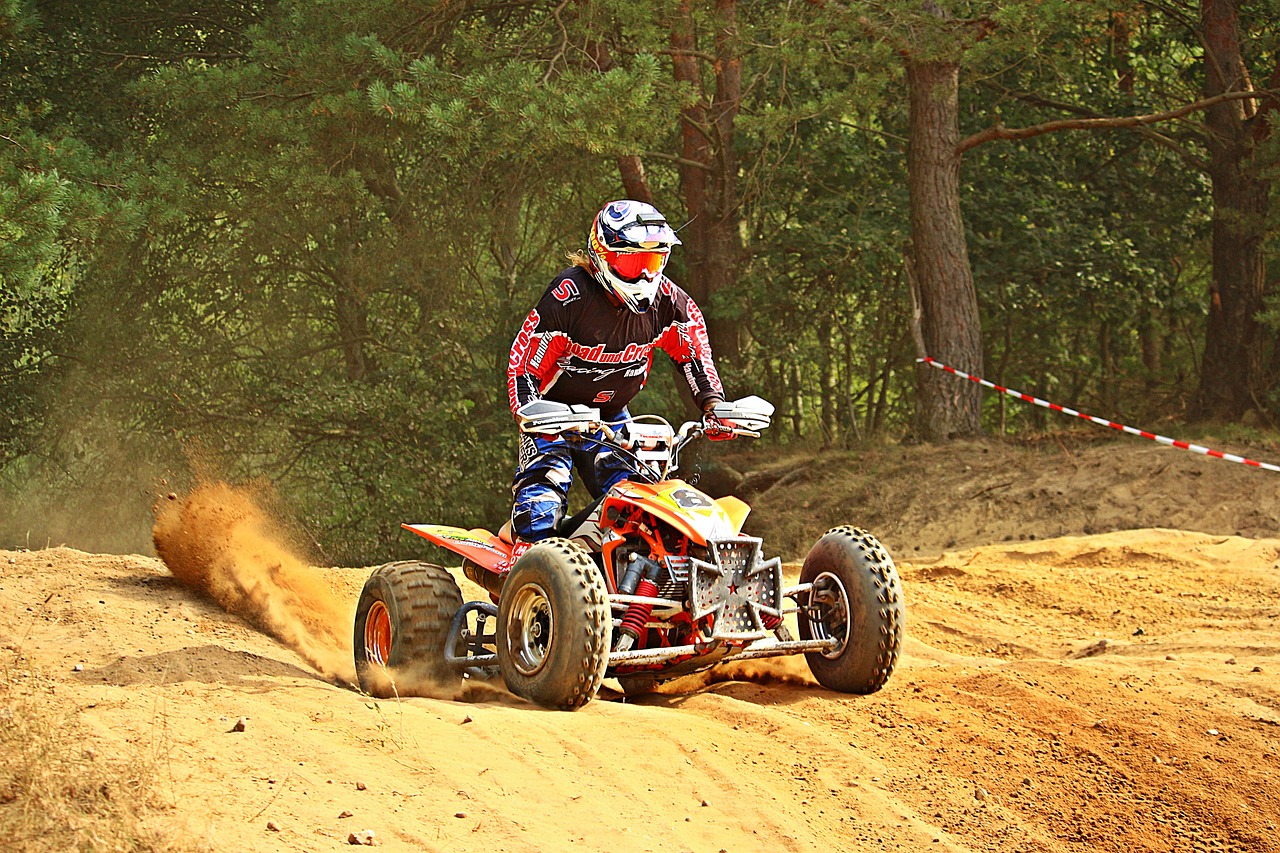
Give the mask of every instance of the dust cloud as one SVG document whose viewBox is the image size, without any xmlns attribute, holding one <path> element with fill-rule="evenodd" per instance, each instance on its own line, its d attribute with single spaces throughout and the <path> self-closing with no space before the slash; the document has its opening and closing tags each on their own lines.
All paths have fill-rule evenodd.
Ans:
<svg viewBox="0 0 1280 853">
<path fill-rule="evenodd" d="M 811 687 L 817 685 L 803 656 L 797 655 L 788 657 L 766 658 L 724 663 L 708 670 L 688 676 L 680 680 L 679 685 L 682 689 L 688 689 L 696 681 L 701 688 L 724 682 L 741 681 L 764 685 L 787 685 Z"/>
<path fill-rule="evenodd" d="M 492 682 L 467 678 L 443 682 L 434 678 L 419 667 L 412 665 L 389 667 L 371 664 L 364 673 L 366 694 L 381 699 L 404 699 L 412 697 L 420 697 L 472 704 L 495 703 L 522 705 L 528 701 L 512 695 L 499 680 Z"/>
<path fill-rule="evenodd" d="M 347 684 L 356 682 L 350 638 L 354 606 L 336 594 L 320 572 L 295 553 L 279 525 L 273 521 L 251 489 L 220 482 L 203 482 L 184 497 L 175 495 L 157 505 L 152 533 L 155 550 L 174 577 L 188 587 L 212 599 L 230 613 L 242 617 L 300 655 L 325 677 Z"/>
</svg>

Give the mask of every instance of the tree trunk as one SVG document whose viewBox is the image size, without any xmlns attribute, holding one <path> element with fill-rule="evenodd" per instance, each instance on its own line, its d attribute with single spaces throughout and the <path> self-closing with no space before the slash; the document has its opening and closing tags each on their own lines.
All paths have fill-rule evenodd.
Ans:
<svg viewBox="0 0 1280 853">
<path fill-rule="evenodd" d="M 709 98 L 700 98 L 681 110 L 682 158 L 679 173 L 690 223 L 683 233 L 689 274 L 685 287 L 704 311 L 717 293 L 735 283 L 742 253 L 736 159 L 734 146 L 735 120 L 741 104 L 741 63 L 736 12 L 737 0 L 717 0 L 714 17 L 715 37 L 715 93 Z M 674 78 L 700 94 L 703 90 L 690 0 L 682 0 L 671 34 Z M 733 362 L 739 358 L 739 324 L 718 316 L 713 310 L 708 317 L 709 335 L 719 360 Z"/>
<path fill-rule="evenodd" d="M 642 160 L 640 155 L 619 155 L 616 161 L 626 197 L 644 203 L 653 204 L 653 196 L 646 177 Z M 602 74 L 612 69 L 615 64 L 607 45 L 602 41 L 591 39 L 585 45 L 585 52 L 594 67 Z"/>
<path fill-rule="evenodd" d="M 368 336 L 367 304 L 363 296 L 356 293 L 350 285 L 339 285 L 334 295 L 334 314 L 347 381 L 358 382 L 363 380 L 374 370 L 373 359 L 366 353 L 366 343 Z"/>
<path fill-rule="evenodd" d="M 1206 110 L 1214 214 L 1212 232 L 1212 276 L 1206 337 L 1199 387 L 1191 412 L 1195 418 L 1235 420 L 1255 406 L 1265 390 L 1263 331 L 1255 316 L 1264 306 L 1266 268 L 1263 252 L 1269 188 L 1253 159 L 1256 141 L 1249 101 L 1227 101 Z M 1205 43 L 1205 96 L 1246 89 L 1248 82 L 1243 78 L 1238 4 L 1232 0 L 1203 0 L 1200 11 Z"/>
<path fill-rule="evenodd" d="M 617 162 L 626 197 L 644 203 L 653 204 L 653 196 L 648 183 L 641 158 L 637 155 L 622 155 L 617 158 Z"/>
<path fill-rule="evenodd" d="M 978 303 L 967 252 L 959 192 L 958 63 L 947 61 L 918 61 L 906 59 L 910 104 L 910 137 L 908 161 L 913 265 L 919 290 L 922 339 L 928 355 L 954 367 L 980 375 L 982 370 L 982 346 Z M 922 364 L 917 370 L 917 429 L 923 440 L 932 441 L 980 434 L 980 387 Z"/>
<path fill-rule="evenodd" d="M 837 414 L 838 400 L 842 395 L 837 374 L 832 318 L 826 317 L 819 323 L 818 336 L 819 355 L 818 359 L 819 377 L 819 415 L 824 448 L 831 447 L 839 438 Z"/>
<path fill-rule="evenodd" d="M 789 350 L 790 357 L 789 374 L 791 390 L 792 410 L 791 414 L 793 438 L 799 440 L 802 436 L 803 430 L 804 400 L 802 378 L 799 367 L 799 361 L 793 349 Z"/>
</svg>

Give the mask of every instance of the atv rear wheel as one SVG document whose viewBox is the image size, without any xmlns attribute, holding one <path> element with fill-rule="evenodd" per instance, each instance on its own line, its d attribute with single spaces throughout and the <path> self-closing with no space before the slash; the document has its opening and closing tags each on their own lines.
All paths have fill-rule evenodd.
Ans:
<svg viewBox="0 0 1280 853">
<path fill-rule="evenodd" d="M 453 576 L 443 567 L 416 561 L 400 561 L 378 567 L 365 582 L 356 610 L 353 641 L 356 670 L 361 689 L 374 696 L 422 695 L 456 690 L 461 681 L 461 673 L 445 664 L 444 652 L 453 616 L 462 605 L 461 592 Z"/>
<path fill-rule="evenodd" d="M 574 711 L 597 694 L 607 666 L 612 622 L 607 591 L 599 570 L 583 548 L 568 539 L 548 539 L 533 546 L 520 557 L 505 581 L 501 595 L 496 633 L 498 665 L 509 691 L 545 707 Z"/>
<path fill-rule="evenodd" d="M 842 526 L 830 530 L 813 547 L 804 561 L 800 576 L 801 584 L 812 584 L 806 600 L 802 600 L 797 624 L 802 639 L 836 639 L 836 645 L 826 652 L 806 652 L 807 663 L 818 682 L 829 689 L 847 693 L 870 694 L 882 688 L 894 670 L 904 636 L 905 607 L 899 575 L 889 554 L 873 535 L 856 527 Z"/>
</svg>

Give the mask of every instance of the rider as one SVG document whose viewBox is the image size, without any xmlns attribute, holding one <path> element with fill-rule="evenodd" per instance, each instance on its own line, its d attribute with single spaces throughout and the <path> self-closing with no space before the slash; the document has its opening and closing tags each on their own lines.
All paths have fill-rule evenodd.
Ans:
<svg viewBox="0 0 1280 853">
<path fill-rule="evenodd" d="M 514 414 L 524 404 L 539 398 L 600 408 L 602 420 L 616 424 L 629 418 L 626 406 L 646 383 L 655 347 L 664 350 L 677 364 L 697 405 L 706 416 L 710 438 L 733 438 L 732 431 L 719 430 L 710 410 L 725 397 L 713 360 L 704 319 L 691 297 L 662 274 L 672 247 L 681 242 L 663 216 L 652 205 L 634 200 L 616 200 L 603 205 L 592 224 L 585 249 L 568 253 L 572 266 L 558 274 L 529 314 L 512 345 L 507 374 L 509 402 Z M 590 442 L 521 434 L 518 467 L 514 480 L 513 533 L 527 543 L 551 536 L 563 518 L 575 464 L 590 494 L 595 498 L 635 471 L 623 455 L 604 450 L 596 451 Z"/>
</svg>

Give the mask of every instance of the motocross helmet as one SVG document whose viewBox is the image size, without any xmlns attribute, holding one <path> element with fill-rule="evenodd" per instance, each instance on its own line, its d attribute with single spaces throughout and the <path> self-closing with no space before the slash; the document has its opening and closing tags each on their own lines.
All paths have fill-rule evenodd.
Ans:
<svg viewBox="0 0 1280 853">
<path fill-rule="evenodd" d="M 634 313 L 643 313 L 649 309 L 657 293 L 671 248 L 681 242 L 663 216 L 650 204 L 632 200 L 616 200 L 606 204 L 596 216 L 589 235 L 587 249 L 595 278 L 616 300 Z"/>
</svg>

